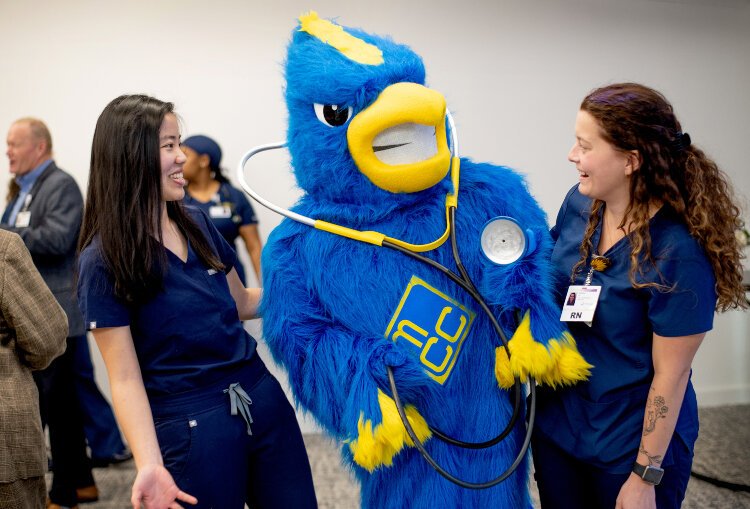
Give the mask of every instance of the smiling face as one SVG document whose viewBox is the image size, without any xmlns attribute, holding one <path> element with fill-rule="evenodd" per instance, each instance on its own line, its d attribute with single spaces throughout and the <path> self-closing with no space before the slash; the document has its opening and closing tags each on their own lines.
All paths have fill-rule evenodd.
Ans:
<svg viewBox="0 0 750 509">
<path fill-rule="evenodd" d="M 577 113 L 575 128 L 576 141 L 568 155 L 568 160 L 574 163 L 579 173 L 579 191 L 589 198 L 601 200 L 609 204 L 627 204 L 629 200 L 629 188 L 630 176 L 636 168 L 637 160 L 637 152 L 633 151 L 627 152 L 620 150 L 603 138 L 601 128 L 593 116 L 582 110 Z"/>
<path fill-rule="evenodd" d="M 178 121 L 174 114 L 168 113 L 165 116 L 160 127 L 159 134 L 159 139 L 161 170 L 162 198 L 165 201 L 177 201 L 183 199 L 185 191 L 184 192 L 185 180 L 183 174 L 183 166 L 187 158 L 180 147 L 180 133 Z"/>
<path fill-rule="evenodd" d="M 30 126 L 27 122 L 17 122 L 10 127 L 7 138 L 7 147 L 6 154 L 9 160 L 9 171 L 17 176 L 21 176 L 29 172 L 49 157 L 49 152 L 46 146 L 46 142 L 42 139 L 35 137 Z"/>
</svg>

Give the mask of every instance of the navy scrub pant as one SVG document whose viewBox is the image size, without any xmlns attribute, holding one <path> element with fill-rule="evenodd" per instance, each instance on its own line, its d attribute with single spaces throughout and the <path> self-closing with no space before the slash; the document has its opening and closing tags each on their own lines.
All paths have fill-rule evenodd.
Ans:
<svg viewBox="0 0 750 509">
<path fill-rule="evenodd" d="M 534 476 L 539 490 L 542 509 L 613 509 L 620 489 L 631 473 L 613 474 L 575 459 L 537 433 L 532 436 L 532 453 L 535 471 Z M 684 498 L 689 479 L 692 462 L 692 453 L 678 438 L 673 445 L 674 465 L 664 467 L 665 472 L 662 480 L 655 490 L 657 509 L 679 509 Z"/>
<path fill-rule="evenodd" d="M 221 382 L 186 395 L 172 396 L 151 401 L 157 436 L 165 465 L 172 475 L 178 487 L 198 499 L 198 505 L 188 507 L 203 508 L 242 509 L 245 503 L 252 509 L 285 508 L 317 508 L 310 466 L 302 437 L 294 412 L 277 380 L 270 374 L 256 354 L 253 361 L 239 373 Z M 230 393 L 225 391 L 230 385 L 238 382 L 251 401 L 247 406 L 251 419 L 250 425 L 240 414 L 232 415 Z M 252 434 L 248 434 L 248 425 Z"/>
</svg>

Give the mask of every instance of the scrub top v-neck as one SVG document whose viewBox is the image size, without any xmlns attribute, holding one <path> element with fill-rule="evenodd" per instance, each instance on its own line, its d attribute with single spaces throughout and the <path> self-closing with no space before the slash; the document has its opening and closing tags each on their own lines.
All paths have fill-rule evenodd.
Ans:
<svg viewBox="0 0 750 509">
<path fill-rule="evenodd" d="M 163 282 L 163 289 L 147 300 L 129 304 L 114 296 L 113 280 L 99 251 L 98 237 L 82 252 L 79 261 L 79 304 L 89 329 L 109 327 L 130 326 L 135 348 L 147 392 L 151 397 L 180 393 L 221 380 L 240 368 L 255 355 L 256 340 L 244 330 L 228 286 L 226 275 L 237 263 L 237 256 L 205 214 L 196 209 L 185 207 L 203 232 L 210 246 L 225 266 L 225 271 L 216 271 L 200 261 L 189 241 L 187 247 L 187 258 L 184 262 L 174 253 L 166 249 L 168 265 Z"/>
<path fill-rule="evenodd" d="M 602 287 L 592 326 L 573 321 L 568 325 L 582 355 L 593 367 L 590 379 L 567 388 L 552 390 L 540 387 L 537 430 L 573 456 L 614 473 L 629 472 L 640 441 L 645 404 L 654 373 L 652 354 L 653 333 L 670 338 L 707 332 L 712 327 L 716 298 L 713 271 L 703 251 L 674 213 L 664 206 L 650 221 L 649 227 L 656 270 L 648 265 L 645 273 L 637 277 L 638 281 L 664 283 L 672 289 L 633 288 L 629 280 L 631 238 L 622 238 L 603 254 L 612 264 L 605 271 L 593 271 L 591 284 Z M 571 270 L 580 258 L 580 247 L 590 214 L 591 200 L 580 194 L 576 185 L 566 197 L 551 233 L 555 243 L 551 260 L 559 277 L 558 291 L 560 307 L 568 284 L 582 285 L 589 271 L 591 256 L 573 282 L 569 281 Z M 697 436 L 697 408 L 693 386 L 689 383 L 674 434 L 691 448 Z M 598 246 L 601 229 L 601 221 L 592 239 L 592 245 Z M 662 465 L 668 466 L 672 460 L 668 450 Z"/>
</svg>

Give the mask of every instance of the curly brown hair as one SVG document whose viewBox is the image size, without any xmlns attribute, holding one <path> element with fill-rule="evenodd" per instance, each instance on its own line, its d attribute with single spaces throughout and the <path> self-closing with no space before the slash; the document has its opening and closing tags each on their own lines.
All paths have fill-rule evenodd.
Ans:
<svg viewBox="0 0 750 509">
<path fill-rule="evenodd" d="M 717 311 L 748 307 L 742 283 L 743 276 L 741 260 L 744 256 L 735 236 L 735 230 L 741 227 L 740 209 L 735 203 L 734 194 L 728 178 L 704 152 L 691 143 L 689 136 L 684 134 L 671 105 L 662 94 L 648 87 L 634 83 L 619 83 L 595 89 L 582 101 L 580 109 L 592 115 L 600 126 L 602 137 L 618 150 L 627 151 L 637 150 L 641 159 L 640 169 L 632 174 L 630 182 L 630 199 L 621 228 L 627 223 L 631 225 L 631 245 L 629 279 L 635 288 L 650 286 L 665 287 L 654 283 L 638 283 L 635 276 L 646 272 L 639 259 L 654 265 L 649 227 L 649 206 L 656 197 L 675 211 L 704 250 L 711 264 L 716 279 Z M 588 225 L 580 248 L 581 258 L 573 268 L 573 277 L 584 265 L 593 249 L 591 237 L 599 224 L 603 201 L 593 200 Z"/>
</svg>

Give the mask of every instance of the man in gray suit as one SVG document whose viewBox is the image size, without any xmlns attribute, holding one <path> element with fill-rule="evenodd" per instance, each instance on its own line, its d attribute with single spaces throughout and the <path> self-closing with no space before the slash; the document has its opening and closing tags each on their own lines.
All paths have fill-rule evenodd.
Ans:
<svg viewBox="0 0 750 509">
<path fill-rule="evenodd" d="M 85 330 L 74 292 L 74 278 L 76 247 L 82 218 L 83 202 L 80 190 L 72 177 L 57 167 L 52 159 L 52 143 L 49 131 L 42 121 L 31 118 L 22 118 L 11 125 L 7 138 L 10 172 L 16 176 L 10 187 L 8 205 L 2 217 L 0 228 L 15 232 L 21 237 L 29 251 L 37 269 L 68 317 L 69 329 L 66 352 L 36 377 L 40 395 L 42 418 L 48 424 L 54 472 L 52 487 L 49 493 L 52 507 L 76 507 L 79 499 L 75 488 L 83 486 L 96 489 L 86 448 L 82 415 L 75 385 L 75 350 L 86 343 Z"/>
</svg>

